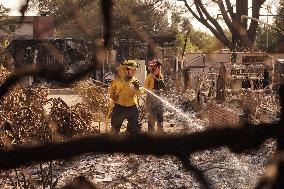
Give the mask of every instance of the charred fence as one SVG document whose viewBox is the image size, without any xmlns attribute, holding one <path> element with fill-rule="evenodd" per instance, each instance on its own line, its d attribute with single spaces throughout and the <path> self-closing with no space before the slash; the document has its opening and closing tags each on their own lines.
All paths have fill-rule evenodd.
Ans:
<svg viewBox="0 0 284 189">
<path fill-rule="evenodd" d="M 277 140 L 277 151 L 274 155 L 273 159 L 267 167 L 266 172 L 257 184 L 256 188 L 284 188 L 284 128 L 283 124 L 284 116 L 284 87 L 282 84 L 280 92 L 282 112 L 280 121 L 273 124 L 251 125 L 247 123 L 243 127 L 237 128 L 211 128 L 205 131 L 185 135 L 181 135 L 152 136 L 144 135 L 117 137 L 99 135 L 71 139 L 64 142 L 54 143 L 49 143 L 41 145 L 27 146 L 21 146 L 10 149 L 0 149 L 0 170 L 7 170 L 21 166 L 39 162 L 45 162 L 50 160 L 63 159 L 89 152 L 102 153 L 114 153 L 116 152 L 129 154 L 129 153 L 142 155 L 146 154 L 150 154 L 158 156 L 169 155 L 176 156 L 188 171 L 193 172 L 196 177 L 204 188 L 211 188 L 210 184 L 208 180 L 200 169 L 191 163 L 190 156 L 195 152 L 221 147 L 227 147 L 235 153 L 241 153 L 253 149 L 259 148 L 264 141 L 270 138 Z M 73 75 L 66 74 L 63 69 L 40 65 L 27 65 L 26 67 L 18 68 L 10 75 L 0 87 L 0 95 L 1 99 L 23 76 L 35 76 L 65 84 L 69 84 L 82 78 L 93 70 L 96 64 L 101 64 L 105 51 L 110 41 L 112 4 L 112 0 L 102 0 L 101 5 L 105 27 L 103 35 L 104 39 L 104 44 L 95 46 L 96 59 L 94 64 L 84 65 L 84 69 Z M 128 15 L 129 22 L 144 42 L 148 43 L 155 53 L 156 44 L 142 31 L 137 27 L 135 16 L 129 12 Z M 80 176 L 73 182 L 63 188 L 78 188 L 77 186 L 88 188 L 94 188 L 96 187 Z M 86 21 L 82 19 L 76 18 L 79 27 L 92 37 L 92 35 L 86 27 Z M 56 59 L 58 50 L 51 45 L 46 44 L 47 49 L 51 51 Z M 26 10 L 29 0 L 22 8 L 23 17 Z M 74 5 L 73 14 L 79 11 Z"/>
</svg>

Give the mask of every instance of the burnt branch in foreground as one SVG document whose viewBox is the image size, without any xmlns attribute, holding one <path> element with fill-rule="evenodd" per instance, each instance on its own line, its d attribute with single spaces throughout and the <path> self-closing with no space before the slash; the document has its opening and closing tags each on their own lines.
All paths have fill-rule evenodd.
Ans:
<svg viewBox="0 0 284 189">
<path fill-rule="evenodd" d="M 209 149 L 226 146 L 236 153 L 240 153 L 246 150 L 259 148 L 264 141 L 269 138 L 276 138 L 283 135 L 284 131 L 278 124 L 273 124 L 269 125 L 259 125 L 255 127 L 251 126 L 243 128 L 234 128 L 212 129 L 202 132 L 179 136 L 178 135 L 152 136 L 145 135 L 113 137 L 111 136 L 92 136 L 75 139 L 61 143 L 54 143 L 37 146 L 26 146 L 8 150 L 0 149 L 0 169 L 5 170 L 28 164 L 33 163 L 66 158 L 92 152 L 99 153 L 130 153 L 142 155 L 150 154 L 159 156 L 166 155 L 171 155 L 179 157 L 190 156 L 192 153 Z"/>
<path fill-rule="evenodd" d="M 205 189 L 210 189 L 211 187 L 210 188 L 210 183 L 208 179 L 204 174 L 204 172 L 194 165 L 192 164 L 187 156 L 181 156 L 183 157 L 179 157 L 180 161 L 182 162 L 183 166 L 188 172 L 192 172 L 194 176 L 199 182 L 199 183 L 203 184 L 200 186 L 203 187 Z"/>
<path fill-rule="evenodd" d="M 89 181 L 89 180 L 82 176 L 81 176 L 74 178 L 71 182 L 62 187 L 61 189 L 99 189 L 98 187 Z"/>
<path fill-rule="evenodd" d="M 284 188 L 282 187 L 283 183 L 283 177 L 281 177 L 281 172 L 280 174 L 281 168 L 282 165 L 283 167 L 284 163 L 284 151 L 280 151 L 275 154 L 271 161 L 267 166 L 265 172 L 263 176 L 258 182 L 256 189 L 278 188 Z"/>
</svg>

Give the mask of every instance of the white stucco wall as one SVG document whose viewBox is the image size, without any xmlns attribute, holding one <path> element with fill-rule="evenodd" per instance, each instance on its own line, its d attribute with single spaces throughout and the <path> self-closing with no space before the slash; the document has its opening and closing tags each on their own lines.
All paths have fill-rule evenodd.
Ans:
<svg viewBox="0 0 284 189">
<path fill-rule="evenodd" d="M 19 36 L 23 35 L 28 36 L 33 36 L 33 24 L 31 23 L 24 23 L 22 24 L 18 27 L 16 29 L 14 33 L 14 35 Z"/>
<path fill-rule="evenodd" d="M 145 60 L 136 60 L 140 65 L 136 72 L 136 76 L 143 86 L 144 86 L 144 81 L 146 77 L 147 74 L 146 69 Z"/>
</svg>

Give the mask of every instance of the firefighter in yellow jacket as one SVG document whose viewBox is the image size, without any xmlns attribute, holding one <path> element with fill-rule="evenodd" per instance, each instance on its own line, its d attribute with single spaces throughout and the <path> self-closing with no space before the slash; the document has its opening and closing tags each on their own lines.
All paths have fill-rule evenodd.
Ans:
<svg viewBox="0 0 284 189">
<path fill-rule="evenodd" d="M 124 70 L 124 77 L 117 77 L 111 84 L 109 91 L 110 97 L 114 103 L 113 109 L 111 117 L 111 129 L 113 134 L 119 134 L 123 122 L 126 118 L 128 122 L 127 129 L 128 134 L 140 134 L 140 126 L 138 120 L 139 115 L 139 111 L 137 106 L 138 104 L 138 97 L 141 93 L 142 88 L 140 83 L 138 79 L 134 77 L 136 70 L 139 66 L 137 62 L 133 60 L 129 60 L 123 62 L 120 66 L 120 71 L 122 71 L 121 66 L 123 66 Z"/>
<path fill-rule="evenodd" d="M 148 113 L 148 132 L 154 132 L 154 127 L 156 121 L 157 123 L 157 131 L 159 132 L 163 132 L 163 106 L 162 102 L 153 95 L 149 94 L 148 92 L 146 99 L 146 105 Z M 165 87 L 164 83 L 163 76 L 161 73 L 161 60 L 157 59 L 159 60 L 153 59 L 155 60 L 150 61 L 148 65 L 148 67 L 151 73 L 147 76 L 144 85 L 144 87 L 152 92 L 157 95 L 160 95 L 160 93 Z"/>
</svg>

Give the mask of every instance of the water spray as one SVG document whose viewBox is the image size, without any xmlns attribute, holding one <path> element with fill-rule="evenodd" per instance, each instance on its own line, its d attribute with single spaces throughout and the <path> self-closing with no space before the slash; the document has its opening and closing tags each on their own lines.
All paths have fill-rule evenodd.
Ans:
<svg viewBox="0 0 284 189">
<path fill-rule="evenodd" d="M 191 121 L 187 118 L 189 118 L 189 115 L 184 113 L 183 111 L 177 108 L 169 102 L 166 100 L 157 95 L 151 91 L 143 87 L 142 86 L 143 90 L 144 90 L 148 92 L 149 93 L 154 96 L 162 102 L 167 106 L 174 110 L 177 114 L 183 118 L 188 122 Z"/>
</svg>

